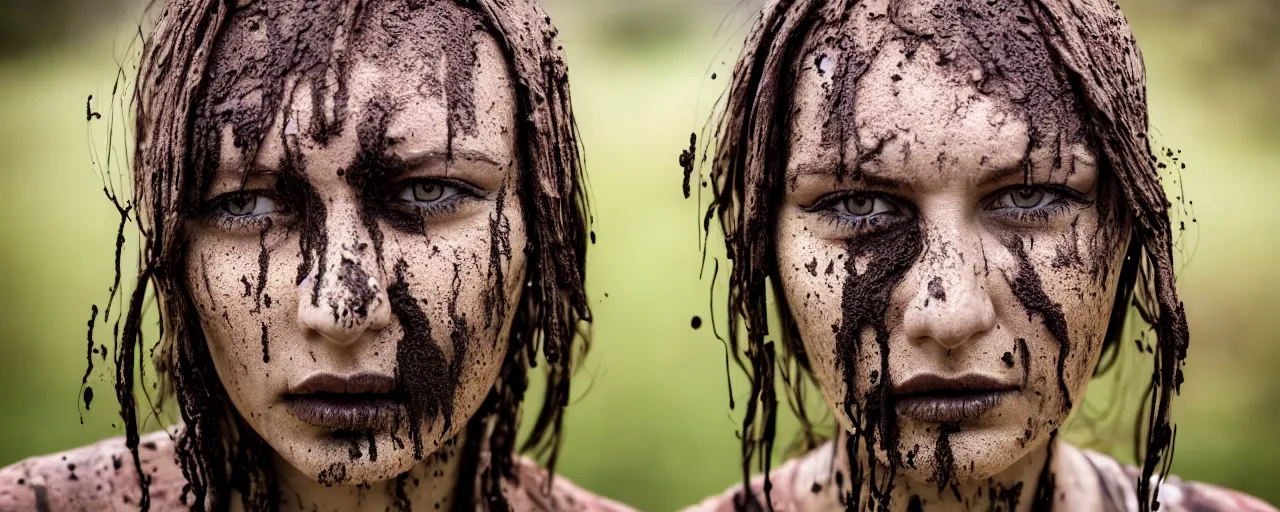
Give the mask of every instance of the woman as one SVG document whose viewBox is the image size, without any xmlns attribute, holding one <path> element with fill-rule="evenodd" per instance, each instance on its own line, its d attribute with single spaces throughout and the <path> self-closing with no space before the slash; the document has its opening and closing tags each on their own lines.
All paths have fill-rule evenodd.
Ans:
<svg viewBox="0 0 1280 512">
<path fill-rule="evenodd" d="M 530 1 L 255 0 L 169 0 L 145 48 L 136 97 L 137 147 L 133 173 L 134 201 L 122 209 L 137 211 L 143 245 L 139 282 L 127 302 L 116 360 L 116 387 L 127 436 L 64 453 L 26 460 L 0 472 L 0 510 L 622 510 L 621 506 L 589 495 L 553 475 L 572 362 L 587 347 L 578 325 L 591 319 L 583 287 L 588 211 L 565 69 L 549 18 Z M 134 376 L 149 285 L 158 300 L 162 332 L 156 367 L 175 399 L 183 424 L 169 431 L 139 436 Z M 520 405 L 539 349 L 548 363 L 545 401 L 525 445 L 547 455 L 547 471 L 514 455 Z"/>
<path fill-rule="evenodd" d="M 738 62 L 721 120 L 711 176 L 715 197 L 710 213 L 718 215 L 731 261 L 729 338 L 753 384 L 742 430 L 743 473 L 771 467 L 777 409 L 774 374 L 782 375 L 810 446 L 817 437 L 805 411 L 804 382 L 815 380 L 838 425 L 835 440 L 695 508 L 702 510 L 1275 510 L 1255 499 L 1215 487 L 1165 479 L 1173 451 L 1171 403 L 1180 386 L 1189 333 L 1175 289 L 1168 208 L 1157 171 L 1166 165 L 1150 151 L 1142 60 L 1124 16 L 1112 0 L 882 0 L 878 1 L 780 0 L 766 5 Z M 1089 377 L 1114 362 L 1131 305 L 1156 333 L 1152 375 L 1139 425 L 1139 469 L 1058 440 L 1059 427 L 1083 397 Z M 779 345 L 767 341 L 769 300 L 777 302 Z M 745 327 L 746 347 L 738 347 L 737 321 Z"/>
</svg>

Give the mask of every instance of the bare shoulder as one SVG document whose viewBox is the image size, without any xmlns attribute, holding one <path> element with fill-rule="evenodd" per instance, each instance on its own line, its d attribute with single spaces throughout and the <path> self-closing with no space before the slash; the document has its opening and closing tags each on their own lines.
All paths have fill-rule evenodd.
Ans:
<svg viewBox="0 0 1280 512">
<path fill-rule="evenodd" d="M 136 511 L 142 494 L 134 462 L 122 436 L 60 453 L 29 458 L 0 470 L 0 511 L 28 510 L 41 512 L 90 510 L 95 511 Z M 142 437 L 139 447 L 143 473 L 149 478 L 151 509 L 160 511 L 186 509 L 180 503 L 182 488 L 185 482 L 174 456 L 174 444 L 170 432 L 160 431 Z"/>
<path fill-rule="evenodd" d="M 775 512 L 790 512 L 808 510 L 823 510 L 841 508 L 828 487 L 839 484 L 833 481 L 832 465 L 834 444 L 829 442 L 803 455 L 789 460 L 769 472 L 769 491 L 766 496 Z M 745 508 L 747 497 L 742 484 L 736 484 L 720 495 L 710 497 L 697 504 L 685 508 L 683 512 L 733 512 Z M 750 486 L 754 498 L 762 502 L 766 499 L 764 476 L 757 476 L 751 480 Z"/>
<path fill-rule="evenodd" d="M 633 508 L 609 499 L 600 497 L 578 487 L 563 476 L 555 476 L 552 480 L 549 494 L 547 487 L 548 472 L 534 461 L 521 456 L 517 464 L 518 484 L 512 495 L 511 510 L 522 511 L 596 512 L 634 512 Z"/>
<path fill-rule="evenodd" d="M 1186 481 L 1171 475 L 1159 487 L 1160 511 L 1165 512 L 1278 512 L 1276 507 L 1259 499 L 1240 492 L 1205 483 Z M 1108 494 L 1124 501 L 1124 511 L 1137 511 L 1136 484 L 1141 474 L 1138 468 L 1121 464 L 1109 456 L 1088 450 L 1080 450 L 1097 472 Z"/>
</svg>

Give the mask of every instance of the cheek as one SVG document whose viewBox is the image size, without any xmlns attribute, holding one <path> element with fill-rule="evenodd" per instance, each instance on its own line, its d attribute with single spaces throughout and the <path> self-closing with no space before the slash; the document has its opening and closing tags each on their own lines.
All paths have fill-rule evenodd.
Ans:
<svg viewBox="0 0 1280 512">
<path fill-rule="evenodd" d="M 212 235 L 195 230 L 186 255 L 186 285 L 200 320 L 200 325 L 218 376 L 233 402 L 247 416 L 254 416 L 275 390 L 286 374 L 272 371 L 271 358 L 281 359 L 290 352 L 285 334 L 296 330 L 294 315 L 296 306 L 291 277 L 297 266 L 297 258 L 287 254 L 288 241 L 279 236 L 234 238 Z"/>
<path fill-rule="evenodd" d="M 1068 229 L 1052 235 L 1041 235 L 1028 239 L 1028 260 L 1032 269 L 1040 277 L 1045 295 L 1060 311 L 1066 334 L 1069 353 L 1062 367 L 1063 377 L 1073 405 L 1080 402 L 1098 361 L 1105 338 L 1114 301 L 1119 272 L 1123 257 L 1123 249 L 1111 241 L 1116 235 L 1105 230 L 1099 230 L 1096 209 L 1087 209 L 1076 216 Z M 1058 340 L 1050 338 L 1037 351 L 1044 354 L 1050 363 L 1058 360 Z M 1058 381 L 1056 375 L 1049 382 Z M 1035 315 L 1038 323 L 1042 316 Z"/>
<path fill-rule="evenodd" d="M 843 284 L 848 275 L 846 258 L 848 249 L 844 241 L 825 240 L 816 235 L 798 214 L 784 211 L 779 217 L 775 246 L 782 296 L 786 299 L 788 310 L 796 324 L 814 375 L 820 385 L 824 396 L 836 411 L 843 410 L 838 405 L 844 401 L 845 388 L 841 365 L 836 348 L 836 336 L 841 320 Z"/>
<path fill-rule="evenodd" d="M 491 212 L 464 220 L 428 228 L 428 238 L 398 241 L 405 266 L 405 283 L 420 303 L 429 320 L 433 340 L 442 350 L 450 365 L 455 387 L 454 428 L 466 423 L 494 385 L 507 352 L 508 337 L 525 279 L 527 237 L 520 205 L 506 202 L 499 217 Z"/>
</svg>

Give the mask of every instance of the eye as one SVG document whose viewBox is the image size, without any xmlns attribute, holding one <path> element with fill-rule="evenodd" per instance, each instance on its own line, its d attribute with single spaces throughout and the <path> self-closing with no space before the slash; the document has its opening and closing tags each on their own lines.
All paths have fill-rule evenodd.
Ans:
<svg viewBox="0 0 1280 512">
<path fill-rule="evenodd" d="M 218 209 L 224 214 L 235 217 L 256 216 L 264 215 L 277 212 L 278 208 L 273 200 L 264 196 L 255 194 L 241 194 L 222 200 L 218 205 Z"/>
<path fill-rule="evenodd" d="M 833 204 L 833 209 L 837 213 L 853 217 L 870 217 L 898 212 L 898 207 L 892 202 L 883 197 L 868 195 L 854 195 L 842 199 Z"/>
<path fill-rule="evenodd" d="M 213 226 L 228 231 L 256 231 L 267 228 L 274 219 L 286 211 L 276 199 L 262 191 L 239 191 L 222 195 L 209 201 L 205 207 L 204 221 Z"/>
<path fill-rule="evenodd" d="M 1059 195 L 1038 187 L 1019 187 L 1008 191 L 997 198 L 996 206 L 1002 208 L 1035 209 L 1041 208 L 1057 201 L 1060 197 Z"/>
<path fill-rule="evenodd" d="M 415 203 L 437 203 L 452 198 L 462 192 L 460 187 L 444 182 L 432 180 L 413 180 L 403 185 L 395 194 L 395 199 L 406 202 Z"/>
<path fill-rule="evenodd" d="M 995 192 L 987 208 L 996 215 L 1021 222 L 1045 222 L 1075 207 L 1087 206 L 1093 203 L 1077 192 L 1063 187 L 1036 185 L 1011 187 Z"/>
<path fill-rule="evenodd" d="M 913 216 L 912 210 L 901 200 L 885 194 L 865 192 L 844 192 L 832 194 L 819 200 L 804 210 L 817 214 L 835 230 L 829 233 L 835 237 L 843 238 L 857 236 L 889 228 Z"/>
</svg>

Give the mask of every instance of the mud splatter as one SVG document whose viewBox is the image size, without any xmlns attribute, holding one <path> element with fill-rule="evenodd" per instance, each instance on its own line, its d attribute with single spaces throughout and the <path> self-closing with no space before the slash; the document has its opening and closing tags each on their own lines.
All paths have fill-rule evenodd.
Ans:
<svg viewBox="0 0 1280 512">
<path fill-rule="evenodd" d="M 269 339 L 269 334 L 267 325 L 263 322 L 261 325 L 261 339 L 262 361 L 265 365 L 270 362 Z"/>
<path fill-rule="evenodd" d="M 455 262 L 451 296 L 448 305 L 448 314 L 451 321 L 450 339 L 452 347 L 452 352 L 449 366 L 450 370 L 449 377 L 452 382 L 461 382 L 465 362 L 467 361 L 468 341 L 472 336 L 471 330 L 465 315 L 458 312 L 457 305 L 461 295 L 462 273 L 460 264 Z M 446 426 L 450 421 L 446 419 Z"/>
<path fill-rule="evenodd" d="M 939 425 L 939 433 L 935 449 L 935 476 L 937 487 L 940 492 L 952 483 L 955 466 L 955 458 L 952 451 L 950 439 L 952 435 L 960 431 L 959 425 L 947 423 Z"/>
<path fill-rule="evenodd" d="M 683 170 L 683 193 L 685 200 L 691 197 L 691 179 L 695 164 L 697 133 L 690 133 L 690 141 L 689 148 L 681 153 L 679 160 L 679 164 Z"/>
<path fill-rule="evenodd" d="M 395 511 L 402 512 L 410 512 L 412 509 L 411 503 L 408 497 L 406 489 L 407 480 L 409 477 L 409 473 L 404 473 L 396 477 L 393 486 L 393 491 L 394 501 L 393 506 Z"/>
<path fill-rule="evenodd" d="M 452 368 L 444 353 L 432 337 L 432 329 L 428 318 L 420 307 L 417 299 L 411 295 L 405 281 L 408 264 L 402 260 L 395 265 L 396 280 L 387 290 L 392 312 L 398 319 L 403 330 L 403 337 L 397 344 L 397 392 L 406 405 L 407 415 L 407 424 L 416 459 L 424 459 L 424 446 L 421 430 L 423 424 L 441 417 L 444 421 L 444 431 L 451 430 L 455 382 L 450 377 Z"/>
<path fill-rule="evenodd" d="M 91 388 L 87 387 L 87 381 L 91 374 L 94 366 L 93 357 L 95 350 L 95 343 L 93 337 L 94 327 L 99 311 L 97 305 L 91 305 L 91 316 L 87 323 L 87 339 L 86 360 L 87 364 L 85 372 L 82 377 L 81 388 L 83 396 L 85 410 L 89 410 L 93 395 Z M 79 420 L 83 425 L 83 415 Z"/>
<path fill-rule="evenodd" d="M 1055 428 L 1050 434 L 1047 449 L 1047 453 L 1044 465 L 1039 475 L 1032 508 L 1033 512 L 1050 512 L 1054 509 L 1053 504 L 1056 487 L 1056 476 L 1051 469 L 1056 439 L 1059 431 Z"/>
<path fill-rule="evenodd" d="M 347 441 L 348 456 L 352 460 L 358 460 L 363 457 L 363 453 L 360 447 L 361 438 L 360 433 L 352 431 L 338 431 L 333 433 L 333 438 Z"/>
<path fill-rule="evenodd" d="M 49 512 L 52 510 L 50 506 L 47 487 L 43 485 L 32 485 L 32 489 L 35 495 L 36 508 L 38 512 Z"/>
<path fill-rule="evenodd" d="M 485 310 L 485 328 L 492 328 L 495 318 L 501 319 L 505 318 L 507 306 L 506 287 L 506 277 L 502 271 L 501 263 L 503 259 L 510 261 L 511 256 L 510 233 L 510 225 L 509 221 L 503 212 L 505 203 L 507 198 L 505 188 L 495 197 L 495 212 L 490 218 L 489 230 L 490 234 L 490 258 L 488 271 L 493 279 L 493 284 L 486 292 L 484 298 Z M 498 341 L 495 336 L 494 343 L 495 348 Z"/>
<path fill-rule="evenodd" d="M 339 264 L 336 277 L 342 291 L 339 295 L 331 296 L 329 304 L 334 320 L 346 326 L 354 325 L 363 321 L 369 315 L 371 307 L 377 306 L 378 292 L 364 266 L 351 259 L 344 256 Z"/>
<path fill-rule="evenodd" d="M 101 114 L 93 110 L 92 103 L 93 95 L 88 95 L 85 108 L 86 112 L 86 121 L 91 121 L 101 119 Z"/>
<path fill-rule="evenodd" d="M 928 289 L 929 295 L 932 299 L 944 302 L 946 301 L 946 294 L 942 284 L 941 277 L 935 276 L 928 284 Z"/>
<path fill-rule="evenodd" d="M 850 469 L 851 490 L 845 502 L 857 507 L 862 497 L 858 495 L 864 482 L 870 483 L 872 500 L 879 500 L 879 506 L 888 507 L 894 480 L 902 457 L 899 446 L 898 419 L 891 390 L 892 380 L 889 364 L 890 352 L 889 333 L 886 323 L 892 293 L 920 257 L 924 248 L 922 230 L 916 219 L 910 219 L 849 241 L 845 265 L 848 274 L 844 284 L 841 303 L 842 319 L 836 334 L 836 353 L 840 355 L 845 395 L 844 412 L 858 427 L 847 442 L 848 460 L 857 461 Z M 880 364 L 874 382 L 864 394 L 859 392 L 858 362 L 871 340 L 862 340 L 862 333 L 869 328 L 874 335 L 880 358 Z M 877 447 L 889 454 L 885 477 L 878 480 L 874 451 Z M 863 272 L 859 273 L 856 262 L 864 259 L 868 262 Z M 860 456 L 856 451 L 860 445 L 866 452 Z M 853 398 L 862 395 L 861 405 Z M 877 482 L 883 482 L 883 487 L 877 488 Z"/>
<path fill-rule="evenodd" d="M 1018 267 L 1016 275 L 1012 277 L 1006 276 L 1013 293 L 1030 315 L 1040 315 L 1043 323 L 1059 347 L 1057 367 L 1058 385 L 1064 399 L 1064 410 L 1070 410 L 1073 406 L 1073 401 L 1065 379 L 1065 369 L 1071 346 L 1068 337 L 1067 323 L 1061 306 L 1050 299 L 1045 293 L 1039 276 L 1030 262 L 1023 245 L 1023 239 L 1015 237 L 1003 242 L 1016 260 Z"/>
<path fill-rule="evenodd" d="M 991 503 L 991 510 L 998 511 L 1016 512 L 1019 504 L 1024 486 L 1024 482 L 1017 482 L 1008 488 L 1001 485 L 994 485 L 989 487 L 988 492 L 988 497 Z M 999 505 L 1003 505 L 1002 509 Z"/>
<path fill-rule="evenodd" d="M 317 481 L 325 486 L 330 487 L 345 484 L 348 480 L 345 463 L 335 462 L 320 472 L 317 476 Z"/>
<path fill-rule="evenodd" d="M 269 220 L 259 236 L 260 251 L 258 257 L 258 272 L 257 283 L 255 291 L 255 300 L 256 306 L 254 312 L 261 311 L 263 293 L 267 282 L 269 262 L 269 252 L 266 243 L 266 238 L 270 229 L 271 223 Z"/>
<path fill-rule="evenodd" d="M 1022 338 L 1017 338 L 1017 352 L 1019 353 L 1023 370 L 1022 388 L 1025 388 L 1029 380 L 1031 368 L 1030 355 L 1026 340 Z"/>
</svg>

